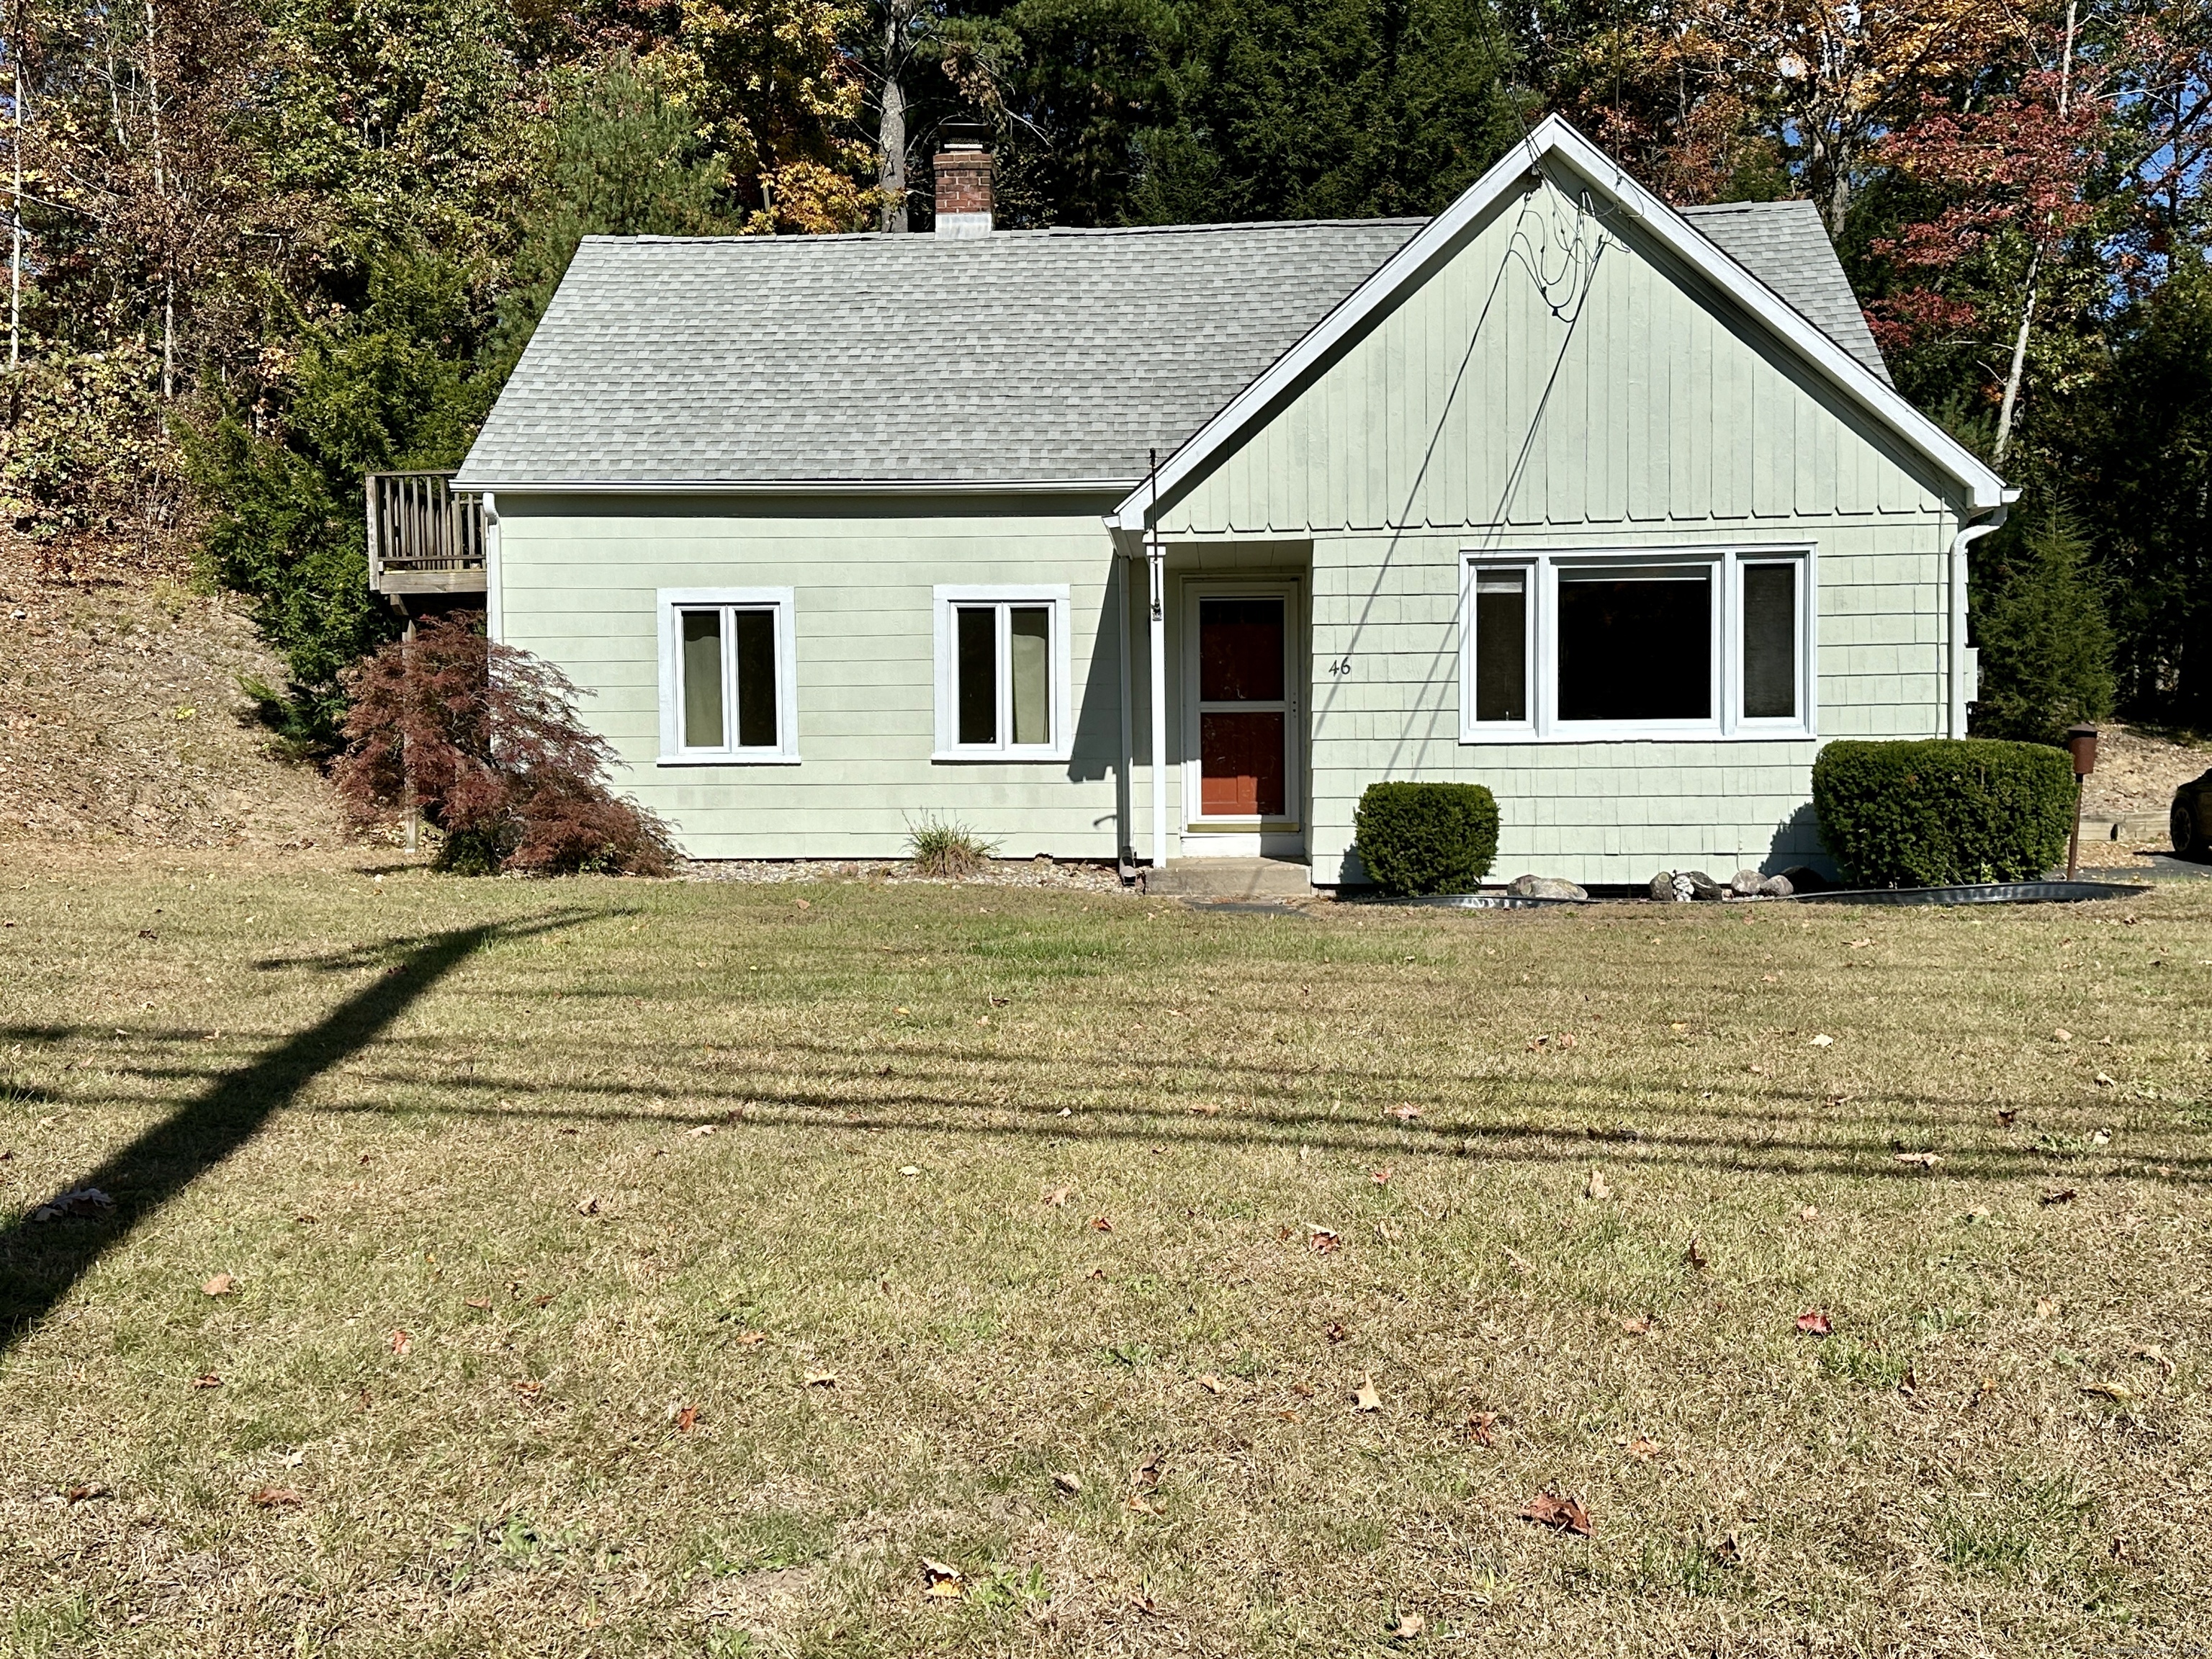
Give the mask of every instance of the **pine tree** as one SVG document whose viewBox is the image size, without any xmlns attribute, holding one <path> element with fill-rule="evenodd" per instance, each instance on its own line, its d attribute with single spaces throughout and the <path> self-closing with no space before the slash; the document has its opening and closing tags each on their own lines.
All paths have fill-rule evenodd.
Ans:
<svg viewBox="0 0 2212 1659">
<path fill-rule="evenodd" d="M 1974 727 L 1980 735 L 2056 743 L 2070 724 L 2100 720 L 2110 713 L 2114 698 L 2113 635 L 2091 560 L 2090 544 L 2078 520 L 2063 504 L 2055 504 L 2028 528 L 2019 553 L 2002 572 L 1978 617 L 1982 691 L 1975 709 Z"/>
</svg>

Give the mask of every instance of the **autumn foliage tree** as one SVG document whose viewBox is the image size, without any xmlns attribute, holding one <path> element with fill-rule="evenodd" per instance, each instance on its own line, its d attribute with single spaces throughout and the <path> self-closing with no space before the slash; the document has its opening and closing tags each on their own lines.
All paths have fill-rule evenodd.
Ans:
<svg viewBox="0 0 2212 1659">
<path fill-rule="evenodd" d="M 347 751 L 332 769 L 341 798 L 357 827 L 387 825 L 405 811 L 416 810 L 440 836 L 439 866 L 458 872 L 665 874 L 674 856 L 666 829 L 651 811 L 610 793 L 605 778 L 615 757 L 607 744 L 578 723 L 573 704 L 578 690 L 554 666 L 520 649 L 488 641 L 474 617 L 456 617 L 424 623 L 412 641 L 393 641 L 348 672 Z"/>
</svg>

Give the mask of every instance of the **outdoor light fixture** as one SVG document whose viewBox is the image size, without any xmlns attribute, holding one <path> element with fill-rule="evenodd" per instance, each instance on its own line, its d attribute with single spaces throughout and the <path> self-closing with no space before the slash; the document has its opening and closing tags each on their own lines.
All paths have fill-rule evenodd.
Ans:
<svg viewBox="0 0 2212 1659">
<path fill-rule="evenodd" d="M 2071 756 L 2076 782 L 2076 797 L 2072 832 L 2069 842 L 2067 880 L 2076 880 L 2080 830 L 2084 781 L 2094 771 L 2097 756 L 2098 730 L 2094 726 L 2083 724 L 2069 727 L 2066 735 L 2066 745 Z"/>
</svg>

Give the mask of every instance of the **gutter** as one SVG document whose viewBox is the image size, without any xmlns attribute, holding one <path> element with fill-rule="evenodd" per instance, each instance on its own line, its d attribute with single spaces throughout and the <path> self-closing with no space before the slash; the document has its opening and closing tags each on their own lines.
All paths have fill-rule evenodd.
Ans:
<svg viewBox="0 0 2212 1659">
<path fill-rule="evenodd" d="M 729 481 L 726 480 L 576 482 L 485 481 L 465 477 L 451 487 L 464 493 L 506 493 L 514 495 L 623 495 L 893 496 L 908 495 L 945 496 L 1123 495 L 1136 487 L 1137 479 L 1111 479 L 973 482 L 942 480 L 885 480 Z"/>
<path fill-rule="evenodd" d="M 2010 504 L 2018 498 L 2019 490 L 2015 488 L 2004 490 L 2005 500 L 1984 519 L 1964 523 L 1952 539 L 1949 564 L 1949 591 L 1948 736 L 1956 738 L 1966 737 L 1968 720 L 1966 687 L 1968 549 L 1972 542 L 2002 527 L 2008 519 Z"/>
</svg>

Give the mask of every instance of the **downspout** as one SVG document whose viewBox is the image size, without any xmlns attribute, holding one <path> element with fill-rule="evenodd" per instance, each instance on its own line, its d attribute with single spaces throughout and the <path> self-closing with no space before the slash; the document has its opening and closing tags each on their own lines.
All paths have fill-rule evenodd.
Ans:
<svg viewBox="0 0 2212 1659">
<path fill-rule="evenodd" d="M 502 563 L 501 555 L 501 535 L 495 495 L 487 491 L 481 498 L 484 520 L 483 544 L 486 586 L 486 635 L 494 643 L 503 642 Z"/>
<path fill-rule="evenodd" d="M 1155 869 L 1165 867 L 1168 826 L 1166 769 L 1167 729 L 1164 623 L 1164 546 L 1156 528 L 1147 526 L 1146 547 L 1149 580 L 1150 607 L 1148 642 L 1151 669 L 1152 865 Z"/>
<path fill-rule="evenodd" d="M 1118 533 L 1115 539 L 1115 580 L 1118 612 L 1120 750 L 1116 822 L 1116 860 L 1123 881 L 1133 880 L 1134 847 L 1133 734 L 1131 632 L 1133 618 L 1129 592 L 1133 574 L 1133 559 Z"/>
<path fill-rule="evenodd" d="M 1972 541 L 1998 529 L 2007 521 L 2008 506 L 1999 506 L 1985 520 L 1963 524 L 1952 540 L 1950 556 L 1949 702 L 1948 736 L 1956 738 L 1966 737 L 1968 720 L 1966 687 L 1968 548 Z"/>
</svg>

